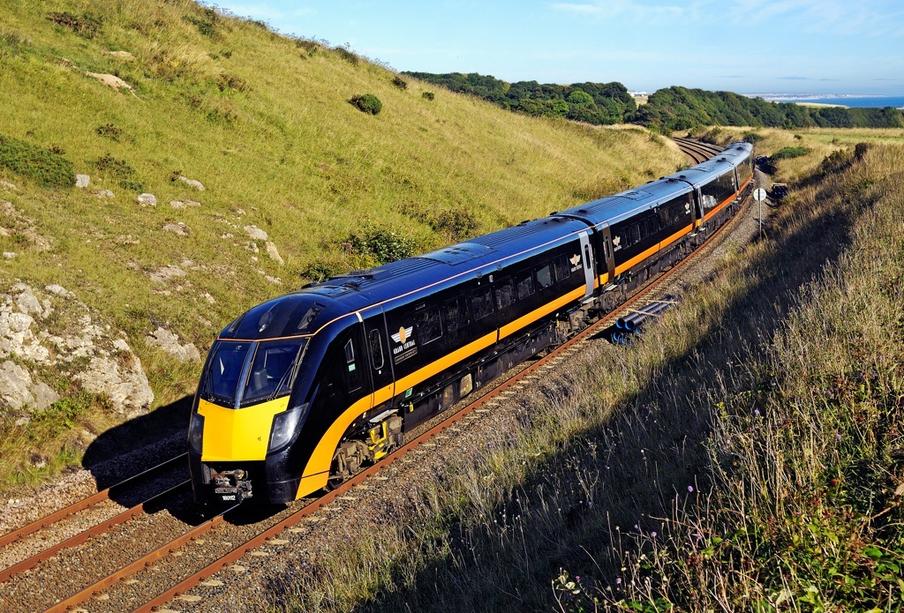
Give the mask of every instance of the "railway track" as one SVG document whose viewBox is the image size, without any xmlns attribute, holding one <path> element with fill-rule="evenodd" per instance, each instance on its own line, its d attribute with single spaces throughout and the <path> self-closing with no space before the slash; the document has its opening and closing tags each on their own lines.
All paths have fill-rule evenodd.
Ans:
<svg viewBox="0 0 904 613">
<path fill-rule="evenodd" d="M 300 507 L 266 528 L 254 531 L 250 538 L 241 537 L 239 544 L 221 543 L 229 549 L 217 558 L 210 554 L 179 575 L 171 586 L 137 607 L 135 611 L 151 611 L 179 597 L 188 598 L 188 592 L 222 570 L 265 544 L 279 544 L 277 536 L 328 506 L 348 496 L 353 489 L 399 462 L 421 447 L 432 447 L 431 440 L 466 420 L 471 421 L 490 411 L 489 404 L 497 402 L 536 377 L 537 373 L 555 368 L 559 362 L 578 351 L 596 335 L 630 310 L 643 310 L 645 304 L 661 296 L 670 280 L 715 247 L 718 238 L 731 230 L 742 216 L 736 213 L 730 221 L 712 233 L 706 242 L 680 262 L 640 287 L 620 306 L 545 356 L 524 367 L 513 376 L 486 391 L 479 397 L 408 442 L 381 462 L 367 468 L 322 497 L 302 502 Z M 134 576 L 172 556 L 179 556 L 186 545 L 217 529 L 236 507 L 230 507 L 103 576 L 53 604 L 47 611 L 70 610 L 113 589 L 120 582 L 137 582 Z M 37 565 L 67 548 L 76 546 L 142 514 L 161 497 L 187 488 L 187 482 L 180 483 L 78 534 L 0 572 L 0 583 Z M 0 544 L 11 543 L 111 497 L 109 493 L 184 459 L 179 456 L 132 477 L 109 488 L 1 537 Z M 142 600 L 129 600 L 129 609 Z M 224 534 L 224 540 L 235 540 Z"/>
<path fill-rule="evenodd" d="M 721 147 L 693 139 L 680 137 L 675 137 L 674 140 L 683 153 L 692 159 L 695 164 L 701 163 L 716 156 L 722 151 Z"/>
</svg>

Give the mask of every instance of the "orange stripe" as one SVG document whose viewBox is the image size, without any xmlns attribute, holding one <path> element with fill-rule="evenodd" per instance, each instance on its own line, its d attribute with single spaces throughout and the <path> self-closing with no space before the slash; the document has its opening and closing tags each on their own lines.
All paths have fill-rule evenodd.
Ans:
<svg viewBox="0 0 904 613">
<path fill-rule="evenodd" d="M 662 241 L 640 253 L 615 268 L 615 274 L 619 274 L 629 269 L 637 263 L 647 258 L 660 250 L 664 246 L 666 246 L 677 240 L 691 231 L 693 225 L 691 224 Z"/>
</svg>

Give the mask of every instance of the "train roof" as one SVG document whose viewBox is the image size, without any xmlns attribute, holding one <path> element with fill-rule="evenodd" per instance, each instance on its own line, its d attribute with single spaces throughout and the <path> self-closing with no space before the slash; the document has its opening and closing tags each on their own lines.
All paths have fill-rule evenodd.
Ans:
<svg viewBox="0 0 904 613">
<path fill-rule="evenodd" d="M 692 189 L 686 180 L 697 185 L 718 176 L 750 155 L 752 148 L 748 143 L 739 143 L 729 147 L 715 159 L 676 174 L 612 196 L 592 201 L 546 217 L 529 221 L 422 255 L 335 277 L 267 301 L 252 308 L 228 325 L 220 334 L 221 339 L 253 340 L 309 335 L 331 322 L 376 304 L 411 294 L 429 286 L 450 281 L 462 273 L 480 274 L 481 267 L 487 269 L 506 260 L 571 237 L 591 224 L 614 223 L 688 192 Z"/>
<path fill-rule="evenodd" d="M 550 216 L 529 221 L 422 255 L 335 277 L 305 287 L 297 291 L 268 301 L 254 307 L 234 321 L 221 332 L 220 338 L 238 340 L 264 339 L 311 334 L 337 318 L 359 311 L 376 304 L 411 294 L 431 285 L 444 283 L 463 273 L 474 272 L 483 267 L 489 272 L 504 261 L 568 238 L 587 228 L 586 224 L 578 220 L 559 216 Z"/>
</svg>

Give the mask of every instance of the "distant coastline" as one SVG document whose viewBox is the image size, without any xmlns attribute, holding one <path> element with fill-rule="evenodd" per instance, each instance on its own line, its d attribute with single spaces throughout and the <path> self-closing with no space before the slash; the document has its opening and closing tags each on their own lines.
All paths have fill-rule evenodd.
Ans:
<svg viewBox="0 0 904 613">
<path fill-rule="evenodd" d="M 863 108 L 882 108 L 889 107 L 904 109 L 904 96 L 842 95 L 844 94 L 830 95 L 806 94 L 747 94 L 752 97 L 759 97 L 772 102 L 787 102 L 799 104 L 803 106 L 820 107 Z"/>
</svg>

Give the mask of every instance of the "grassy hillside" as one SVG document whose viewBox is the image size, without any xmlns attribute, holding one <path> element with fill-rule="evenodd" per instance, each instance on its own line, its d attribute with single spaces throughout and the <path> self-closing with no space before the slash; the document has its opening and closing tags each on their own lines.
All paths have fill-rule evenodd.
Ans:
<svg viewBox="0 0 904 613">
<path fill-rule="evenodd" d="M 347 51 L 275 35 L 260 24 L 224 16 L 189 1 L 0 0 L 0 201 L 10 201 L 0 238 L 0 291 L 20 280 L 35 288 L 58 283 L 86 305 L 101 324 L 123 332 L 147 371 L 157 406 L 193 392 L 199 363 L 190 354 L 184 362 L 149 345 L 146 336 L 161 327 L 204 351 L 223 324 L 254 303 L 299 286 L 305 280 L 438 246 L 661 176 L 686 161 L 673 146 L 641 129 L 598 129 L 565 122 L 514 115 L 477 100 L 398 79 L 396 75 Z M 2 429 L 17 446 L 4 449 L 3 482 L 35 447 L 51 456 L 68 443 L 50 443 L 35 424 L 12 426 L 19 414 L 2 408 Z M 80 410 L 53 417 L 52 438 L 62 441 L 85 420 Z M 82 394 L 78 384 L 46 372 L 42 376 L 63 398 Z M 379 115 L 365 114 L 347 100 L 368 92 L 383 102 Z M 74 188 L 73 172 L 91 176 L 88 188 Z M 137 203 L 140 193 L 154 194 L 156 207 Z M 32 369 L 28 357 L 12 356 L 17 363 Z M 62 304 L 52 317 L 65 324 Z M 203 192 L 178 177 L 202 182 Z"/>
<path fill-rule="evenodd" d="M 899 610 L 904 599 L 899 571 L 904 560 L 904 475 L 901 400 L 904 395 L 902 308 L 904 193 L 899 179 L 904 147 L 877 145 L 838 152 L 796 185 L 792 196 L 769 218 L 764 239 L 727 251 L 713 275 L 691 288 L 681 303 L 629 348 L 597 344 L 534 394 L 524 394 L 513 426 L 474 455 L 455 460 L 438 484 L 426 484 L 385 516 L 406 518 L 364 531 L 373 538 L 349 539 L 336 546 L 335 554 L 297 572 L 292 610 L 461 610 L 800 611 Z"/>
</svg>

